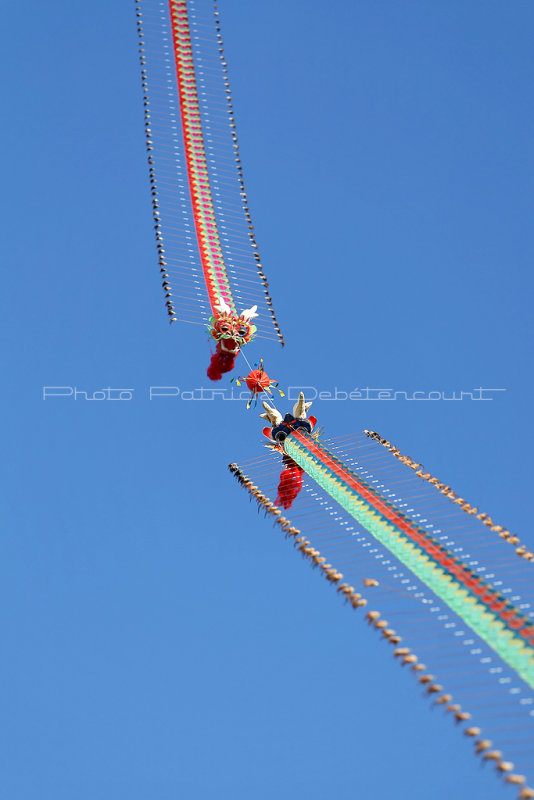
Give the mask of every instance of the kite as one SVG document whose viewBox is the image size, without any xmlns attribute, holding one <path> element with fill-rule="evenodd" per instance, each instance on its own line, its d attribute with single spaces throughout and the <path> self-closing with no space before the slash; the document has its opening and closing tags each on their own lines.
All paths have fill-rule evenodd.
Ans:
<svg viewBox="0 0 534 800">
<path fill-rule="evenodd" d="M 256 241 L 245 188 L 227 67 L 221 38 L 218 11 L 207 3 L 193 0 L 136 0 L 136 8 L 144 108 L 146 141 L 156 244 L 167 313 L 171 323 L 179 320 L 208 326 L 208 339 L 216 343 L 207 374 L 213 381 L 232 370 L 239 351 L 255 337 L 284 341 L 274 310 Z"/>
<path fill-rule="evenodd" d="M 413 673 L 429 699 L 452 717 L 474 743 L 475 753 L 495 767 L 507 783 L 519 786 L 519 798 L 534 798 L 534 791 L 525 783 L 534 768 L 534 598 L 532 572 L 533 553 L 521 544 L 518 538 L 466 501 L 377 434 L 369 431 L 327 442 L 315 429 L 316 419 L 307 416 L 309 405 L 301 392 L 292 414 L 283 415 L 265 401 L 263 418 L 272 424 L 263 433 L 270 438 L 267 455 L 241 465 L 229 464 L 230 471 L 319 573 L 331 583 L 349 606 L 363 612 L 366 620 L 392 648 L 393 656 Z"/>
<path fill-rule="evenodd" d="M 482 762 L 493 766 L 508 784 L 518 787 L 521 800 L 534 797 L 526 777 L 534 772 L 534 600 L 531 553 L 517 538 L 375 432 L 367 431 L 338 440 L 326 439 L 301 391 L 290 413 L 281 414 L 273 403 L 272 381 L 259 360 L 242 379 L 251 393 L 247 407 L 263 396 L 265 454 L 243 465 L 230 464 L 230 471 L 317 572 L 331 584 L 349 607 L 361 613 L 401 665 L 410 671 L 432 703 L 452 717 L 470 740 Z M 158 261 L 169 319 L 205 325 L 214 348 L 207 374 L 214 381 L 232 370 L 242 349 L 255 338 L 274 339 L 284 344 L 256 243 L 244 182 L 218 11 L 205 0 L 136 0 L 149 172 Z"/>
</svg>

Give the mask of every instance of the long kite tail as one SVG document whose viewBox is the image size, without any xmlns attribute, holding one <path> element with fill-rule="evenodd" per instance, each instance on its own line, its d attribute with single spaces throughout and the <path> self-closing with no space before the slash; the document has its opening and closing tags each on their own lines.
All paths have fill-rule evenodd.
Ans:
<svg viewBox="0 0 534 800">
<path fill-rule="evenodd" d="M 534 734 L 534 595 L 529 562 L 516 556 L 505 540 L 490 534 L 484 521 L 465 513 L 454 500 L 440 493 L 392 455 L 382 444 L 362 433 L 338 443 L 319 441 L 300 429 L 285 438 L 283 454 L 267 454 L 246 464 L 231 465 L 232 473 L 293 542 L 298 550 L 355 610 L 362 609 L 366 620 L 392 648 L 392 655 L 412 672 L 431 701 L 453 717 L 468 738 L 473 740 L 476 755 L 493 765 L 506 782 L 519 786 L 521 798 L 533 797 L 525 776 L 534 776 L 534 752 L 531 745 Z M 275 500 L 281 459 L 289 457 L 302 469 L 302 489 L 291 506 L 291 520 Z"/>
<path fill-rule="evenodd" d="M 136 0 L 147 150 L 157 250 L 167 310 L 170 320 L 182 320 L 207 324 L 222 302 L 234 314 L 257 304 L 260 312 L 256 336 L 284 341 L 274 311 L 252 224 L 237 141 L 236 126 L 221 35 L 219 12 L 211 4 L 194 0 Z"/>
</svg>

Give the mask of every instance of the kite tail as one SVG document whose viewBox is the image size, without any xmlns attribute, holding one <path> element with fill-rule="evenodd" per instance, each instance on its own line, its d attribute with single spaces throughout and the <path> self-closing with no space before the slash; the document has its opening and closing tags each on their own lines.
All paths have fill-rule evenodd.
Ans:
<svg viewBox="0 0 534 800">
<path fill-rule="evenodd" d="M 276 505 L 279 505 L 286 509 L 290 508 L 294 500 L 302 489 L 302 481 L 303 469 L 296 464 L 291 458 L 284 457 L 284 467 L 281 473 L 278 488 L 278 493 L 276 499 Z"/>
<path fill-rule="evenodd" d="M 219 344 L 218 342 L 215 353 L 212 354 L 211 360 L 207 370 L 207 376 L 213 381 L 217 381 L 221 379 L 223 374 L 231 371 L 234 367 L 238 353 L 229 353 L 222 351 L 220 342 Z"/>
</svg>

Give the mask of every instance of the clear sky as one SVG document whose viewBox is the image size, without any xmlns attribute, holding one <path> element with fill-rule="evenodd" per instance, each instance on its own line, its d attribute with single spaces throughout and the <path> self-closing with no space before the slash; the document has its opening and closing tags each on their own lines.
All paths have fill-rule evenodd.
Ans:
<svg viewBox="0 0 534 800">
<path fill-rule="evenodd" d="M 355 613 L 351 613 L 236 488 L 225 465 L 260 453 L 260 421 L 236 401 L 149 400 L 149 386 L 175 386 L 187 391 L 207 384 L 208 345 L 200 328 L 167 323 L 156 262 L 147 172 L 133 2 L 30 0 L 3 5 L 3 258 L 5 265 L 2 482 L 5 491 L 0 560 L 0 709 L 0 795 L 11 800 L 278 798 L 510 798 L 515 795 L 475 761 L 469 744 L 442 714 L 430 709 L 417 687 Z M 314 412 L 332 437 L 364 428 L 376 429 L 534 547 L 529 509 L 532 493 L 531 376 L 533 120 L 532 102 L 534 6 L 530 1 L 271 0 L 270 4 L 225 0 L 220 7 L 247 187 L 259 245 L 287 348 L 254 346 L 281 385 L 457 393 L 490 388 L 489 401 L 315 401 Z M 42 400 L 42 386 L 67 386 L 91 394 L 105 387 L 134 391 L 132 401 Z"/>
</svg>

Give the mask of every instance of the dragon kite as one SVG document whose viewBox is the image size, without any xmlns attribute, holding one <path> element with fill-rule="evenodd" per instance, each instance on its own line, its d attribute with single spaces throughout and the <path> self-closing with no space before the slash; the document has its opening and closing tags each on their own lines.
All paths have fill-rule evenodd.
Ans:
<svg viewBox="0 0 534 800">
<path fill-rule="evenodd" d="M 290 413 L 281 413 L 273 403 L 272 382 L 259 359 L 243 380 L 252 394 L 247 406 L 260 397 L 263 401 L 264 453 L 244 464 L 230 463 L 230 471 L 310 563 L 384 640 L 395 658 L 412 673 L 427 697 L 453 719 L 474 743 L 474 752 L 518 791 L 520 800 L 534 798 L 526 776 L 534 774 L 534 602 L 531 552 L 517 538 L 375 432 L 366 431 L 338 440 L 325 438 L 301 391 Z M 158 261 L 168 318 L 204 325 L 214 349 L 207 373 L 213 381 L 233 370 L 239 353 L 254 339 L 272 339 L 284 344 L 256 243 L 244 182 L 218 9 L 206 0 L 136 0 L 149 174 Z"/>
<path fill-rule="evenodd" d="M 206 325 L 215 347 L 207 373 L 213 381 L 233 369 L 238 354 L 254 337 L 284 341 L 274 310 L 254 233 L 244 182 L 231 95 L 217 9 L 213 12 L 208 3 L 194 0 L 137 0 L 136 7 L 144 107 L 146 141 L 157 253 L 167 315 L 171 323 L 179 320 Z"/>
</svg>

